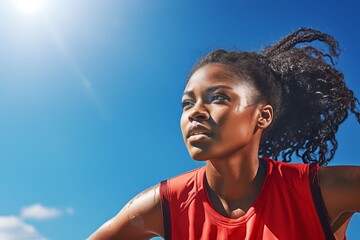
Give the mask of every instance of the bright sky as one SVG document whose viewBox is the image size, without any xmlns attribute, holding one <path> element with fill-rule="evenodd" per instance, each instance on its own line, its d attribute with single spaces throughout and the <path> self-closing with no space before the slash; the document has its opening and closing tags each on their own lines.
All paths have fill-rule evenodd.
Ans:
<svg viewBox="0 0 360 240">
<path fill-rule="evenodd" d="M 185 1 L 95 0 L 91 1 L 53 0 L 1 0 L 0 5 L 0 138 L 0 188 L 2 192 L 0 208 L 0 239 L 17 240 L 23 239 L 40 240 L 84 239 L 104 222 L 118 212 L 126 202 L 139 192 L 163 180 L 202 165 L 189 158 L 180 133 L 179 120 L 181 109 L 180 101 L 185 81 L 193 63 L 210 50 L 218 48 L 249 50 L 257 50 L 302 26 L 314 27 L 334 35 L 339 41 L 343 50 L 339 63 L 349 85 L 360 98 L 359 64 L 360 48 L 360 16 L 354 1 L 302 1 L 298 3 L 282 0 L 275 4 L 270 1 Z M 352 115 L 339 130 L 339 149 L 332 164 L 359 164 L 358 156 L 360 128 Z M 354 216 L 348 232 L 349 239 L 359 239 L 360 217 Z"/>
</svg>

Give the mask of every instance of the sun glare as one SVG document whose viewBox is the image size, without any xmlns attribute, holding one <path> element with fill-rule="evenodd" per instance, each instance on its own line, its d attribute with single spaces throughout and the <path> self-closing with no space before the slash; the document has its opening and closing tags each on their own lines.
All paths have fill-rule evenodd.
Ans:
<svg viewBox="0 0 360 240">
<path fill-rule="evenodd" d="M 45 7 L 45 3 L 44 0 L 17 0 L 16 3 L 16 7 L 23 13 L 28 15 L 32 15 L 37 14 L 43 11 Z"/>
</svg>

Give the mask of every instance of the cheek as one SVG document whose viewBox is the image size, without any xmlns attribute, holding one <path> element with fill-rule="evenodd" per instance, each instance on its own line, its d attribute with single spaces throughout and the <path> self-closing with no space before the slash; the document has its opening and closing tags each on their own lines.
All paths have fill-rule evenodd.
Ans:
<svg viewBox="0 0 360 240">
<path fill-rule="evenodd" d="M 253 118 L 252 114 L 246 114 L 243 112 L 234 111 L 230 114 L 228 114 L 226 118 L 219 118 L 218 120 L 219 126 L 221 126 L 220 133 L 222 137 L 226 137 L 227 139 L 231 141 L 231 139 L 239 139 L 240 136 L 245 137 L 248 135 L 252 135 L 254 126 L 253 125 Z"/>
</svg>

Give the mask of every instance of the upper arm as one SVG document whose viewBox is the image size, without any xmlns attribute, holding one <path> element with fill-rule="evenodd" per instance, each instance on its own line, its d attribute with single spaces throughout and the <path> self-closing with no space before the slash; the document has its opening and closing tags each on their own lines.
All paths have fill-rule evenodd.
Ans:
<svg viewBox="0 0 360 240">
<path fill-rule="evenodd" d="M 87 239 L 91 240 L 110 240 L 121 239 L 136 240 L 149 239 L 155 236 L 163 236 L 163 225 L 160 199 L 159 184 L 146 190 L 135 197 L 129 202 L 124 207 L 116 216 L 105 223 Z"/>
<path fill-rule="evenodd" d="M 320 187 L 324 202 L 330 219 L 330 223 L 332 223 L 340 216 L 344 213 L 348 212 L 349 213 L 360 212 L 360 166 L 335 166 L 333 167 L 319 167 L 319 175 Z"/>
</svg>

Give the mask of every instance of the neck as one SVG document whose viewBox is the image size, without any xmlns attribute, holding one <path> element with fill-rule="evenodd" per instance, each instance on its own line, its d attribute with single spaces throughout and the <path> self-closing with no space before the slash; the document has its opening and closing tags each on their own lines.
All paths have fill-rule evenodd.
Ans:
<svg viewBox="0 0 360 240">
<path fill-rule="evenodd" d="M 220 213 L 226 216 L 233 217 L 238 217 L 246 213 L 256 199 L 259 193 L 266 174 L 266 170 L 264 165 L 259 162 L 257 151 L 248 151 L 253 154 L 239 154 L 241 153 L 234 154 L 223 159 L 219 159 L 209 160 L 206 165 L 206 175 L 208 191 L 211 200 L 215 209 Z"/>
<path fill-rule="evenodd" d="M 218 195 L 228 199 L 233 199 L 240 198 L 247 195 L 248 191 L 249 191 L 254 187 L 253 185 L 259 174 L 259 160 L 256 156 L 256 158 L 236 159 L 231 159 L 226 161 L 218 160 L 211 160 L 207 162 L 206 168 L 206 172 L 207 180 L 209 185 Z"/>
</svg>

